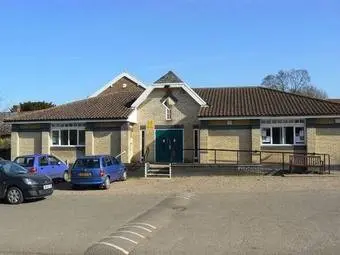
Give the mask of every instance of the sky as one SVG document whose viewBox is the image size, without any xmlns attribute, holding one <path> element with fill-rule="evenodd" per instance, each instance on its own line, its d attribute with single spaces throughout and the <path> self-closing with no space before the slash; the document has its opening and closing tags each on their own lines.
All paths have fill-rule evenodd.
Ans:
<svg viewBox="0 0 340 255">
<path fill-rule="evenodd" d="M 331 98 L 340 97 L 340 1 L 336 0 L 175 0 L 168 1 L 158 0 L 33 0 L 0 0 L 0 110 L 4 110 L 14 104 L 25 101 L 45 100 L 59 104 L 85 98 L 93 93 L 121 72 L 127 72 L 149 85 L 169 70 L 173 70 L 181 78 L 193 87 L 258 85 L 267 74 L 275 73 L 282 69 L 307 69 L 311 76 L 313 84 L 325 90 Z"/>
</svg>

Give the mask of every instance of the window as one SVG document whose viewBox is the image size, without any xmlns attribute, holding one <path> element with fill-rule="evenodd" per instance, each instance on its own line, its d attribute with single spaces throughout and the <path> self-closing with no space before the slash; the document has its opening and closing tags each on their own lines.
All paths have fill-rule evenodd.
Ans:
<svg viewBox="0 0 340 255">
<path fill-rule="evenodd" d="M 52 144 L 55 145 L 59 145 L 59 143 L 60 131 L 58 130 L 53 130 L 52 133 Z"/>
<path fill-rule="evenodd" d="M 77 145 L 78 143 L 78 139 L 77 135 L 78 131 L 76 130 L 69 130 L 69 139 L 70 143 L 68 144 L 73 145 Z"/>
<path fill-rule="evenodd" d="M 79 140 L 78 144 L 81 145 L 85 145 L 85 130 L 78 130 L 78 134 Z"/>
<path fill-rule="evenodd" d="M 52 156 L 47 157 L 49 158 L 50 165 L 58 165 L 58 164 L 60 161 L 56 158 Z"/>
<path fill-rule="evenodd" d="M 198 162 L 199 158 L 199 131 L 198 129 L 194 129 L 194 137 L 193 141 L 194 153 L 194 161 L 197 162 Z"/>
<path fill-rule="evenodd" d="M 171 120 L 171 109 L 167 108 L 166 109 L 166 120 Z"/>
<path fill-rule="evenodd" d="M 42 166 L 48 166 L 48 158 L 44 156 L 42 157 L 40 157 L 39 160 L 39 165 Z"/>
<path fill-rule="evenodd" d="M 74 123 L 70 123 L 72 124 L 53 124 L 52 127 L 51 135 L 52 139 L 52 145 L 55 146 L 84 146 L 85 144 L 85 128 L 84 124 Z"/>
<path fill-rule="evenodd" d="M 263 128 L 262 131 L 262 143 L 265 144 L 271 144 L 271 128 Z"/>
<path fill-rule="evenodd" d="M 282 120 L 261 120 L 261 139 L 263 145 L 304 145 L 305 143 L 305 135 L 304 137 L 305 124 L 304 120 L 294 119 L 295 120 L 287 119 Z"/>
<path fill-rule="evenodd" d="M 68 137 L 69 133 L 68 135 L 68 130 L 61 130 L 61 145 L 68 145 Z"/>
<path fill-rule="evenodd" d="M 176 102 L 175 103 L 176 100 L 169 96 L 170 97 L 168 97 L 161 103 L 164 105 L 165 109 L 165 119 L 168 120 L 172 120 L 172 113 L 171 108 Z"/>
<path fill-rule="evenodd" d="M 303 144 L 305 143 L 304 128 L 302 127 L 296 127 L 295 130 L 295 143 L 298 144 Z"/>
<path fill-rule="evenodd" d="M 112 162 L 110 158 L 109 157 L 105 158 L 106 167 L 107 166 L 112 166 Z"/>
<path fill-rule="evenodd" d="M 119 164 L 119 160 L 114 157 L 112 157 L 112 160 L 113 164 Z"/>
<path fill-rule="evenodd" d="M 33 167 L 34 163 L 34 157 L 19 157 L 15 159 L 14 162 L 24 167 Z"/>
<path fill-rule="evenodd" d="M 273 135 L 272 136 L 272 143 L 275 144 L 281 144 L 283 143 L 282 138 L 282 128 L 278 127 L 273 127 L 272 130 Z"/>
<path fill-rule="evenodd" d="M 73 167 L 74 168 L 82 168 L 80 169 L 89 168 L 100 168 L 100 163 L 98 158 L 86 158 L 82 159 L 77 159 Z"/>
<path fill-rule="evenodd" d="M 284 127 L 285 139 L 285 143 L 288 144 L 294 144 L 294 127 Z"/>
</svg>

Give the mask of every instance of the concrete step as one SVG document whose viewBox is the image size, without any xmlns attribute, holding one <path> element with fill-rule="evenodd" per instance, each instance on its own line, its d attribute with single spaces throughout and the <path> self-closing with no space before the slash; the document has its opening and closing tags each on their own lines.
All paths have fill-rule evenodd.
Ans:
<svg viewBox="0 0 340 255">
<path fill-rule="evenodd" d="M 169 173 L 169 169 L 150 169 L 149 168 L 148 173 Z"/>
<path fill-rule="evenodd" d="M 169 165 L 160 165 L 150 164 L 149 168 L 152 169 L 169 169 Z"/>
<path fill-rule="evenodd" d="M 170 175 L 167 173 L 168 174 L 160 173 L 147 173 L 147 177 L 168 177 L 169 179 Z"/>
</svg>

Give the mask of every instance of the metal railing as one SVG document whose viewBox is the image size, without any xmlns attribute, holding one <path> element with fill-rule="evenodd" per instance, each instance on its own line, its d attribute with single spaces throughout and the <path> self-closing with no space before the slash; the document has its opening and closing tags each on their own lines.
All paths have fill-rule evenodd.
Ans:
<svg viewBox="0 0 340 255">
<path fill-rule="evenodd" d="M 146 179 L 148 177 L 148 173 L 150 168 L 150 164 L 151 163 L 147 162 L 145 163 L 144 176 Z"/>
<path fill-rule="evenodd" d="M 184 153 L 184 157 L 186 160 L 191 159 L 191 163 L 204 164 L 208 164 L 221 165 L 225 164 L 242 165 L 268 165 L 273 166 L 287 172 L 290 168 L 290 157 L 293 155 L 303 155 L 306 157 L 319 157 L 322 164 L 322 171 L 330 173 L 330 167 L 331 163 L 329 154 L 315 153 L 310 153 L 294 151 L 254 150 L 244 150 L 222 149 L 211 149 L 202 148 L 198 149 L 183 149 L 183 151 L 176 151 L 176 153 Z M 314 165 L 306 165 L 305 168 L 312 168 Z M 191 156 L 187 154 L 191 152 Z M 298 168 L 297 165 L 293 167 Z M 197 160 L 197 155 L 199 156 Z"/>
</svg>

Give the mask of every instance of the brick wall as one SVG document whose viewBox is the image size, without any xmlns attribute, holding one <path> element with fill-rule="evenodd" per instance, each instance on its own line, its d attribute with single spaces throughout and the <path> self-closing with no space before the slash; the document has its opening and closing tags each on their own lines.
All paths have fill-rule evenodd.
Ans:
<svg viewBox="0 0 340 255">
<path fill-rule="evenodd" d="M 114 156 L 118 155 L 120 152 L 121 146 L 120 135 L 120 131 L 118 130 L 116 131 L 94 131 L 93 133 L 94 147 L 94 154 L 106 154 Z"/>
<path fill-rule="evenodd" d="M 153 121 L 155 125 L 168 126 L 181 125 L 184 129 L 184 148 L 193 148 L 193 125 L 198 125 L 199 123 L 197 116 L 200 106 L 183 90 L 179 88 L 175 88 L 170 90 L 162 89 L 155 89 L 138 109 L 138 123 L 134 130 L 136 131 L 140 129 L 140 126 L 147 126 L 148 121 Z M 152 162 L 155 161 L 154 136 L 155 129 L 146 127 L 146 146 L 149 150 L 149 155 L 148 160 Z M 165 109 L 161 101 L 168 93 L 178 101 L 171 107 L 172 113 L 172 120 L 165 120 Z M 140 152 L 140 131 L 134 132 L 133 139 L 133 158 L 139 158 Z M 185 162 L 192 161 L 192 152 L 185 152 L 184 159 Z"/>
<path fill-rule="evenodd" d="M 56 156 L 64 161 L 66 161 L 70 164 L 74 163 L 77 158 L 85 155 L 85 148 L 83 147 L 75 148 L 77 147 L 51 147 L 50 152 L 51 154 Z"/>
<path fill-rule="evenodd" d="M 331 118 L 324 118 L 322 119 L 311 119 L 307 120 L 307 148 L 308 152 L 313 153 L 313 152 L 317 153 L 328 154 L 330 155 L 331 164 L 333 168 L 340 169 L 340 124 L 335 122 L 335 120 Z"/>
<path fill-rule="evenodd" d="M 318 153 L 328 154 L 330 155 L 331 165 L 333 165 L 337 167 L 340 166 L 340 128 L 316 128 L 315 137 L 315 152 Z"/>
<path fill-rule="evenodd" d="M 19 155 L 25 155 L 37 153 L 41 153 L 41 144 L 42 146 L 41 139 L 41 132 L 19 132 Z"/>
<path fill-rule="evenodd" d="M 208 149 L 216 149 L 239 150 L 251 150 L 251 129 L 230 129 L 223 130 L 208 130 Z M 216 151 L 216 157 L 217 163 L 230 163 L 235 164 L 238 160 L 237 156 L 237 152 L 230 152 Z M 251 157 L 250 153 L 243 152 L 239 154 L 239 162 L 243 164 L 251 163 Z M 214 163 L 215 159 L 214 151 L 209 151 L 208 156 L 208 163 Z"/>
</svg>

